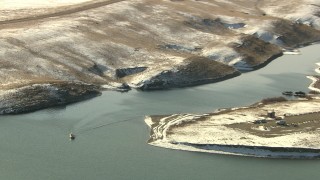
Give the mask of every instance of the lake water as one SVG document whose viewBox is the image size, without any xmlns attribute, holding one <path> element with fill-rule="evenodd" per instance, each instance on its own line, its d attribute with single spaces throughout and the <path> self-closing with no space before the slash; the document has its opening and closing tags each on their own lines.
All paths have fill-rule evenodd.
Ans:
<svg viewBox="0 0 320 180">
<path fill-rule="evenodd" d="M 78 180 L 86 179 L 95 180 L 105 179 L 116 180 L 120 179 L 139 180 L 173 179 L 177 180 L 194 179 L 245 180 L 254 179 L 261 180 L 280 179 L 284 180 L 319 179 L 320 173 L 320 160 L 299 160 L 265 159 L 209 154 L 173 150 L 154 147 L 146 144 L 150 131 L 143 121 L 144 115 L 179 113 L 185 112 L 202 113 L 210 112 L 219 108 L 249 105 L 262 99 L 268 97 L 280 96 L 282 91 L 289 90 L 295 91 L 300 90 L 306 91 L 311 81 L 304 76 L 315 74 L 316 62 L 320 62 L 319 45 L 313 45 L 300 50 L 303 55 L 287 55 L 277 59 L 264 68 L 256 71 L 244 74 L 236 78 L 219 83 L 188 88 L 163 91 L 144 92 L 132 91 L 127 93 L 105 92 L 100 97 L 87 101 L 59 108 L 45 110 L 23 115 L 0 117 L 0 179 L 7 180 Z M 77 136 L 76 141 L 70 141 L 68 135 L 72 130 Z"/>
</svg>

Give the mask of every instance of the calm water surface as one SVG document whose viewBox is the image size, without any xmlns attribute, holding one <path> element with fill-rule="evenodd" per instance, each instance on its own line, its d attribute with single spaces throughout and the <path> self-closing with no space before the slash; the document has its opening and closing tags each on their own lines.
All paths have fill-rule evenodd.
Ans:
<svg viewBox="0 0 320 180">
<path fill-rule="evenodd" d="M 285 160 L 250 158 L 189 152 L 158 148 L 146 144 L 149 133 L 148 128 L 143 121 L 144 116 L 150 114 L 164 114 L 188 112 L 199 113 L 210 112 L 219 108 L 249 105 L 265 97 L 279 96 L 283 90 L 302 90 L 307 91 L 310 81 L 305 76 L 315 73 L 316 62 L 320 62 L 319 45 L 313 45 L 301 50 L 303 55 L 290 55 L 279 58 L 260 70 L 244 74 L 236 78 L 215 84 L 165 91 L 144 92 L 132 91 L 128 93 L 106 92 L 100 97 L 87 101 L 65 107 L 50 109 L 24 115 L 0 117 L 0 179 L 7 180 L 81 180 L 109 179 L 148 180 L 191 179 L 246 180 L 254 179 L 261 180 L 280 179 L 284 180 L 319 179 L 320 175 L 320 160 Z M 77 135 L 77 140 L 70 142 L 67 135 L 72 131 Z"/>
</svg>

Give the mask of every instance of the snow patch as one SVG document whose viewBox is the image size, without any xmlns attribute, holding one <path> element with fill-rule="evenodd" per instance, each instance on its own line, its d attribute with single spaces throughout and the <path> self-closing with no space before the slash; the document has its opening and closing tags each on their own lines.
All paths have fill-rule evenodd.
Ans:
<svg viewBox="0 0 320 180">
<path fill-rule="evenodd" d="M 29 8 L 31 9 L 40 8 L 44 8 L 61 6 L 70 5 L 86 2 L 92 0 L 40 0 L 42 1 L 36 0 L 1 0 L 0 3 L 0 10 L 8 10 L 25 9 Z"/>
<path fill-rule="evenodd" d="M 222 62 L 226 64 L 233 65 L 240 61 L 241 61 L 241 56 L 232 48 L 224 46 L 225 47 L 207 47 L 202 50 L 202 56 L 208 57 L 210 59 L 217 61 Z"/>
<path fill-rule="evenodd" d="M 259 30 L 257 31 L 256 31 L 253 35 L 262 40 L 266 42 L 269 42 L 273 44 L 279 45 L 279 46 L 283 45 L 283 42 L 277 38 L 281 37 L 279 36 L 281 35 L 277 35 L 273 33 L 269 32 L 265 30 Z"/>
</svg>

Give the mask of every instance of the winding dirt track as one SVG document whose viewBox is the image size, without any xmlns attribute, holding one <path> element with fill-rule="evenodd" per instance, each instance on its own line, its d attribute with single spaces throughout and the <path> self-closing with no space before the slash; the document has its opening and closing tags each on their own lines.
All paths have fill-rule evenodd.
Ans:
<svg viewBox="0 0 320 180">
<path fill-rule="evenodd" d="M 71 6 L 70 8 L 55 12 L 33 16 L 26 17 L 15 19 L 0 21 L 0 25 L 6 25 L 19 23 L 23 23 L 25 22 L 38 20 L 55 17 L 63 16 L 72 14 L 88 10 L 97 8 L 108 5 L 124 1 L 126 0 L 104 0 L 106 1 L 99 2 L 93 3 L 95 2 L 89 3 L 85 3 L 78 5 Z"/>
</svg>

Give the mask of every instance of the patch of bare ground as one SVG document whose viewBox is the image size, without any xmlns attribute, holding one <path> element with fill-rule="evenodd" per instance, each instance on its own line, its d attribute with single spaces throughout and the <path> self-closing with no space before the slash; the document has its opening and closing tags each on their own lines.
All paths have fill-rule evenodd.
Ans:
<svg viewBox="0 0 320 180">
<path fill-rule="evenodd" d="M 320 89 L 320 76 L 315 76 L 313 77 L 317 78 L 317 80 L 314 85 L 315 88 Z"/>
<path fill-rule="evenodd" d="M 309 101 L 312 102 L 313 98 L 306 97 L 306 99 L 302 100 L 290 100 L 290 101 L 283 97 L 274 97 L 272 98 L 267 98 L 262 100 L 258 103 L 246 108 L 236 110 L 234 111 L 239 111 L 239 114 L 243 114 L 245 116 L 250 113 L 254 113 L 257 117 L 252 121 L 242 123 L 238 123 L 227 125 L 225 126 L 231 127 L 238 128 L 242 130 L 246 130 L 256 135 L 275 137 L 297 132 L 306 132 L 309 130 L 316 130 L 320 129 L 320 112 L 316 109 L 312 111 L 303 112 L 302 106 L 298 108 L 296 106 L 296 112 L 291 111 L 288 113 L 279 113 L 281 107 L 286 108 L 293 106 L 297 103 L 302 102 L 306 103 L 306 107 Z M 271 112 L 275 112 L 275 116 L 271 119 L 268 114 Z M 279 123 L 280 120 L 286 123 Z M 259 119 L 266 121 L 259 121 Z M 286 112 L 285 110 L 280 112 Z M 239 128 L 243 126 L 245 128 Z M 319 100 L 315 100 L 316 102 Z M 263 127 L 261 130 L 261 126 Z M 228 111 L 225 112 L 228 113 Z"/>
<path fill-rule="evenodd" d="M 270 138 L 280 136 L 287 135 L 291 133 L 306 133 L 314 131 L 318 131 L 320 128 L 320 112 L 314 112 L 316 113 L 311 113 L 292 116 L 285 116 L 283 120 L 287 123 L 280 126 L 277 122 L 277 120 L 269 120 L 264 123 L 259 124 L 255 124 L 251 122 L 249 123 L 243 123 L 227 125 L 225 126 L 228 127 L 241 130 L 260 137 L 265 137 Z"/>
<path fill-rule="evenodd" d="M 295 23 L 285 20 L 279 20 L 281 21 L 276 21 L 274 24 L 274 32 L 280 35 L 278 39 L 282 41 L 286 47 L 297 47 L 309 44 L 320 40 L 320 30 L 317 30 L 307 25 L 299 23 Z"/>
<path fill-rule="evenodd" d="M 203 32 L 216 34 L 220 35 L 224 35 L 231 34 L 232 32 L 229 28 L 224 25 L 219 18 L 214 19 L 204 18 L 206 19 L 197 18 L 193 18 L 183 22 L 188 27 L 198 30 Z"/>
<path fill-rule="evenodd" d="M 84 100 L 95 97 L 100 95 L 100 88 L 97 86 L 80 83 L 64 82 L 52 82 L 47 84 L 35 84 L 18 88 L 14 90 L 8 91 L 3 92 L 5 93 L 0 93 L 1 102 L 0 103 L 0 114 L 17 114 L 35 111 L 49 107 L 59 106 L 68 104 Z"/>
<path fill-rule="evenodd" d="M 279 102 L 283 102 L 287 101 L 287 99 L 283 97 L 273 97 L 271 98 L 266 98 L 262 100 L 261 101 L 262 104 L 271 104 Z"/>
<path fill-rule="evenodd" d="M 241 44 L 235 43 L 230 44 L 231 47 L 243 57 L 243 62 L 247 63 L 250 66 L 256 69 L 262 67 L 266 65 L 273 60 L 283 54 L 281 49 L 280 47 L 273 44 L 271 44 L 253 36 L 250 36 L 246 35 L 241 38 Z"/>
<path fill-rule="evenodd" d="M 216 61 L 213 61 L 207 58 L 198 56 L 194 56 L 184 60 L 184 65 L 180 66 L 174 71 L 166 71 L 157 76 L 152 78 L 148 83 L 141 87 L 142 90 L 159 89 L 177 87 L 183 87 L 196 85 L 208 83 L 216 82 L 228 79 L 240 75 L 240 73 L 236 69 L 232 67 Z"/>
</svg>

